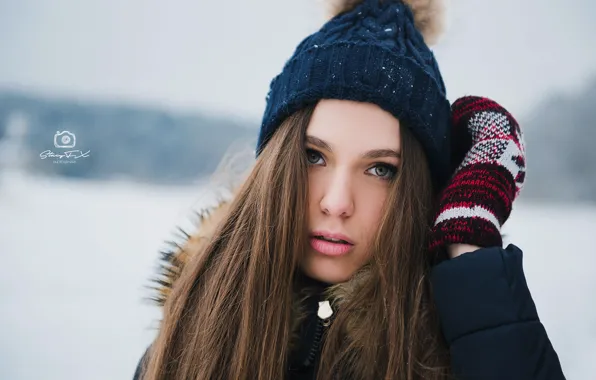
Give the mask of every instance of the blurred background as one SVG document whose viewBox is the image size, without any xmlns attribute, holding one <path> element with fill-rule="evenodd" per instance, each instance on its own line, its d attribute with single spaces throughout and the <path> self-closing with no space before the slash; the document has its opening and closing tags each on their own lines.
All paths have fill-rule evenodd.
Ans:
<svg viewBox="0 0 596 380">
<path fill-rule="evenodd" d="M 270 80 L 277 74 L 298 43 L 324 23 L 323 0 L 182 1 L 132 0 L 0 0 L 0 253 L 0 379 L 131 379 L 138 360 L 154 336 L 159 310 L 142 300 L 152 294 L 146 287 L 156 271 L 158 252 L 177 226 L 186 223 L 191 212 L 215 200 L 208 181 L 225 153 L 244 145 L 253 148 Z M 514 113 L 525 131 L 528 156 L 528 183 L 505 228 L 507 240 L 523 248 L 527 279 L 542 319 L 569 379 L 593 379 L 596 372 L 596 251 L 592 234 L 596 231 L 596 27 L 596 3 L 590 0 L 449 0 L 448 29 L 435 50 L 452 101 L 467 93 L 492 97 Z"/>
</svg>

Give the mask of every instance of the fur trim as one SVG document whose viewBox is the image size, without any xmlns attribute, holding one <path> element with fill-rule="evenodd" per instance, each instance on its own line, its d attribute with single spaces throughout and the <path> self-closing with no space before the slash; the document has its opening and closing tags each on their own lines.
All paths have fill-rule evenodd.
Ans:
<svg viewBox="0 0 596 380">
<path fill-rule="evenodd" d="M 414 15 L 415 25 L 423 36 L 426 43 L 428 46 L 435 44 L 444 30 L 445 25 L 444 21 L 445 11 L 445 7 L 444 0 L 400 0 L 410 7 Z M 331 17 L 350 11 L 359 5 L 364 0 L 329 0 L 330 6 L 329 12 Z"/>
<path fill-rule="evenodd" d="M 174 283 L 180 275 L 186 263 L 189 262 L 191 257 L 202 252 L 212 236 L 218 224 L 224 217 L 229 207 L 230 202 L 220 200 L 217 204 L 210 208 L 202 210 L 196 213 L 196 218 L 194 223 L 195 232 L 190 233 L 179 227 L 177 229 L 178 233 L 173 240 L 166 241 L 166 248 L 160 252 L 160 263 L 157 276 L 150 280 L 155 285 L 151 287 L 156 294 L 150 299 L 159 306 L 162 307 L 170 293 Z"/>
</svg>

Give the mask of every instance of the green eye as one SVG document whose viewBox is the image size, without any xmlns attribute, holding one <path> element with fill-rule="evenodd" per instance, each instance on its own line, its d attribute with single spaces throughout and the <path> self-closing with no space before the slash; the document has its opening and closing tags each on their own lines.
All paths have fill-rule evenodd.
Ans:
<svg viewBox="0 0 596 380">
<path fill-rule="evenodd" d="M 388 175 L 389 171 L 386 167 L 382 166 L 377 166 L 373 169 L 375 169 L 375 174 L 381 177 L 384 177 Z"/>
<path fill-rule="evenodd" d="M 374 164 L 376 165 L 367 170 L 368 173 L 381 179 L 390 180 L 394 178 L 397 172 L 397 168 L 392 165 L 384 163 Z"/>
<path fill-rule="evenodd" d="M 308 163 L 314 165 L 324 163 L 322 156 L 318 151 L 311 149 L 307 149 L 306 151 L 306 155 Z"/>
</svg>

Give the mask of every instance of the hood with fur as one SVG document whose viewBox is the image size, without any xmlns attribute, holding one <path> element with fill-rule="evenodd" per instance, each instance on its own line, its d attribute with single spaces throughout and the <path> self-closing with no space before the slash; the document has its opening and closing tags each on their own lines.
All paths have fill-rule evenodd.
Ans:
<svg viewBox="0 0 596 380">
<path fill-rule="evenodd" d="M 194 231 L 187 231 L 179 227 L 173 240 L 166 241 L 166 247 L 160 253 L 160 264 L 158 270 L 157 276 L 151 279 L 153 286 L 154 293 L 151 300 L 161 307 L 163 307 L 174 285 L 185 265 L 193 255 L 198 254 L 204 249 L 213 235 L 217 226 L 224 218 L 229 207 L 230 201 L 220 200 L 216 205 L 206 208 L 200 210 L 195 213 L 196 218 L 193 223 L 194 227 Z"/>
</svg>

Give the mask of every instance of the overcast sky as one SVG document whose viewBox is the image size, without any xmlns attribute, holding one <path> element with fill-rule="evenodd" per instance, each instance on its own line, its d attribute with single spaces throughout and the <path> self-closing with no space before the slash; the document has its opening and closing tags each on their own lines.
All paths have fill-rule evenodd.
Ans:
<svg viewBox="0 0 596 380">
<path fill-rule="evenodd" d="M 264 101 L 270 79 L 277 74 L 298 43 L 323 24 L 321 0 L 198 0 L 171 1 L 155 0 L 0 0 L 0 88 L 24 88 L 44 93 L 156 105 L 171 108 L 225 112 L 234 116 L 259 121 L 265 105 Z M 596 2 L 589 0 L 450 0 L 449 5 L 449 29 L 435 50 L 448 90 L 450 100 L 465 94 L 478 94 L 493 97 L 516 113 L 524 113 L 552 91 L 572 91 L 596 75 Z"/>
</svg>

